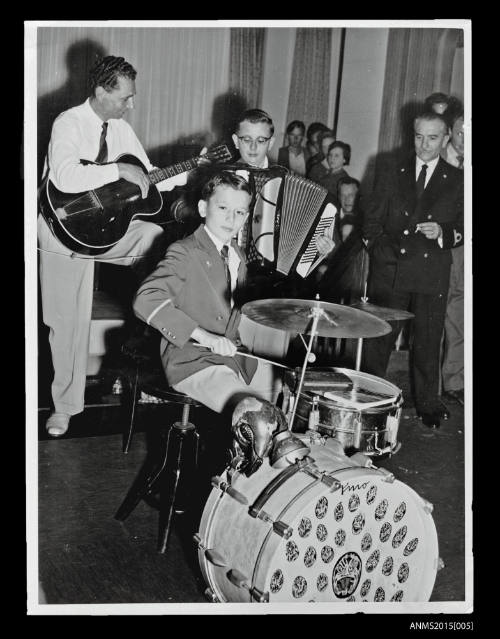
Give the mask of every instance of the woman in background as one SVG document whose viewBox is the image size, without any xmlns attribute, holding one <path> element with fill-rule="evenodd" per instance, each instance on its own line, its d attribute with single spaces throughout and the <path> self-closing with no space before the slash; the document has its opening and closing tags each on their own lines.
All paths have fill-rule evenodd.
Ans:
<svg viewBox="0 0 500 639">
<path fill-rule="evenodd" d="M 343 167 L 349 165 L 351 154 L 351 149 L 350 145 L 341 141 L 335 141 L 329 145 L 326 157 L 328 168 L 327 172 L 317 181 L 337 197 L 337 190 L 338 184 L 341 179 L 350 177 Z"/>
</svg>

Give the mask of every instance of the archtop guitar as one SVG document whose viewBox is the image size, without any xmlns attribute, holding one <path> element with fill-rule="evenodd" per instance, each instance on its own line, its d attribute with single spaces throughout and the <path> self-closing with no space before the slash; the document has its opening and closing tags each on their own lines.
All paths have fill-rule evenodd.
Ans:
<svg viewBox="0 0 500 639">
<path fill-rule="evenodd" d="M 95 255 L 104 253 L 117 243 L 126 233 L 132 220 L 137 219 L 149 220 L 161 210 L 163 202 L 161 193 L 155 185 L 163 180 L 192 169 L 199 165 L 201 161 L 222 162 L 230 160 L 232 155 L 227 145 L 219 145 L 207 153 L 162 169 L 157 169 L 148 173 L 143 163 L 132 154 L 120 155 L 114 162 L 130 163 L 139 167 L 148 175 L 150 186 L 146 198 L 142 198 L 139 186 L 124 179 L 120 179 L 95 189 L 78 193 L 65 193 L 56 188 L 47 176 L 39 187 L 38 200 L 40 211 L 55 236 L 69 249 L 82 254 Z M 85 160 L 80 161 L 85 164 L 96 164 Z"/>
</svg>

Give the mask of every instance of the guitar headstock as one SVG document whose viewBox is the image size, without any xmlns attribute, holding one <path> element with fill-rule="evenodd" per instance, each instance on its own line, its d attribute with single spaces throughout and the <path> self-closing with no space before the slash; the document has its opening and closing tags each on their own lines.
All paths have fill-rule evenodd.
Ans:
<svg viewBox="0 0 500 639">
<path fill-rule="evenodd" d="M 215 147 L 207 151 L 207 153 L 198 157 L 197 162 L 203 164 L 205 160 L 209 162 L 216 163 L 223 163 L 228 161 L 232 159 L 232 154 L 226 143 Z"/>
</svg>

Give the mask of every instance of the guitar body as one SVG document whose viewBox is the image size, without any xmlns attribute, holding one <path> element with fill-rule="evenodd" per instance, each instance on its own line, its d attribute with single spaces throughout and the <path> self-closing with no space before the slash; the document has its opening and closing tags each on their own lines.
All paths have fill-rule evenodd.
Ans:
<svg viewBox="0 0 500 639">
<path fill-rule="evenodd" d="M 162 196 L 155 185 L 151 184 L 146 198 L 142 199 L 139 187 L 131 182 L 121 179 L 89 191 L 78 193 L 65 193 L 58 190 L 48 178 L 42 185 L 39 192 L 39 202 L 40 210 L 55 236 L 69 249 L 82 254 L 95 255 L 104 253 L 117 243 L 125 235 L 132 220 L 137 219 L 151 220 L 162 208 Z M 130 154 L 124 154 L 114 161 L 133 164 L 141 168 L 147 174 L 146 168 L 138 158 Z"/>
</svg>

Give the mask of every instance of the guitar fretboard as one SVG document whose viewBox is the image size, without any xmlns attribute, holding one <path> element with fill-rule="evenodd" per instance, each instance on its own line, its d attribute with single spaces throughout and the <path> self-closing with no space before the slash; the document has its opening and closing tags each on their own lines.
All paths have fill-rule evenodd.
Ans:
<svg viewBox="0 0 500 639">
<path fill-rule="evenodd" d="M 174 176 L 194 168 L 198 165 L 199 156 L 184 161 L 162 169 L 156 169 L 148 174 L 151 183 L 155 184 L 163 180 Z"/>
</svg>

